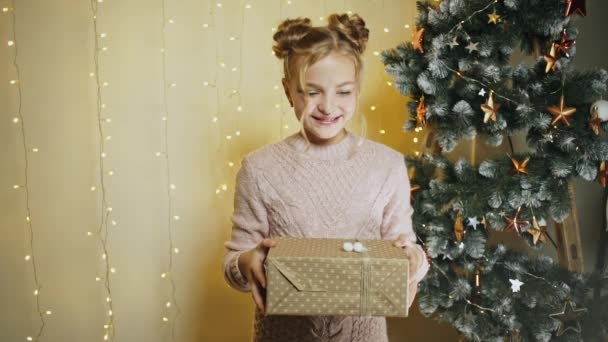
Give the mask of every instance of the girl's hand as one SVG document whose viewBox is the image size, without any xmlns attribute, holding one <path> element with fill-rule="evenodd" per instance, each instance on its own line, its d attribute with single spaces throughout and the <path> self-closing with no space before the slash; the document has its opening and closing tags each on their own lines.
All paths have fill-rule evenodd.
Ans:
<svg viewBox="0 0 608 342">
<path fill-rule="evenodd" d="M 266 279 L 263 264 L 268 253 L 269 248 L 276 246 L 277 240 L 265 239 L 254 248 L 248 251 L 243 253 L 239 256 L 238 265 L 239 269 L 251 285 L 252 294 L 255 304 L 264 315 L 265 306 L 264 308 L 265 297 Z"/>
<path fill-rule="evenodd" d="M 423 260 L 419 260 L 421 259 L 420 253 L 415 253 L 415 249 L 407 247 L 412 247 L 413 243 L 407 239 L 405 234 L 401 234 L 393 241 L 393 245 L 397 247 L 401 247 L 404 251 L 410 262 L 408 282 L 409 292 L 409 296 L 407 305 L 409 309 L 412 304 L 414 299 L 417 291 L 417 282 L 414 281 L 414 276 L 418 270 L 422 265 Z"/>
</svg>

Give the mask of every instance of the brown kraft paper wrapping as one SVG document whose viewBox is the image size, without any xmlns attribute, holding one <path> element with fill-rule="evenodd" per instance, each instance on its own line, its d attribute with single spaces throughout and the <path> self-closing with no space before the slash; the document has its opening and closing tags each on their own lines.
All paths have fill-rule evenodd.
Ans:
<svg viewBox="0 0 608 342">
<path fill-rule="evenodd" d="M 267 281 L 266 298 L 266 314 L 271 315 L 325 315 L 407 317 L 408 281 L 409 262 L 402 248 L 393 246 L 393 242 L 386 240 L 364 240 L 279 237 L 276 247 L 270 248 L 265 263 Z M 343 249 L 344 242 L 355 242 L 360 241 L 368 250 L 364 252 L 348 252 Z"/>
</svg>

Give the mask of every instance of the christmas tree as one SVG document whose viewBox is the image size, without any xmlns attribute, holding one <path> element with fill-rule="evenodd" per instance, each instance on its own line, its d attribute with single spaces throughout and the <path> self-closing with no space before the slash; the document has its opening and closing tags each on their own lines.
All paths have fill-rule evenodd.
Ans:
<svg viewBox="0 0 608 342">
<path fill-rule="evenodd" d="M 608 337 L 608 298 L 600 293 L 608 288 L 608 271 L 580 274 L 562 269 L 548 257 L 515 252 L 502 245 L 490 248 L 486 242 L 493 231 L 511 232 L 526 240 L 531 248 L 537 248 L 547 241 L 546 220 L 561 222 L 569 215 L 571 203 L 567 184 L 573 176 L 592 181 L 598 179 L 605 189 L 607 176 L 608 142 L 601 137 L 608 126 L 608 105 L 601 98 L 606 91 L 607 73 L 603 70 L 578 72 L 570 65 L 575 52 L 576 29 L 572 17 L 586 15 L 584 0 L 445 0 L 440 2 L 418 2 L 417 23 L 412 40 L 382 54 L 382 59 L 399 92 L 414 99 L 409 105 L 411 116 L 403 128 L 409 131 L 428 128 L 434 131 L 440 151 L 451 152 L 461 139 L 478 139 L 492 146 L 498 146 L 518 132 L 525 132 L 529 149 L 510 153 L 472 165 L 463 158 L 452 164 L 441 152 L 407 159 L 412 187 L 415 227 L 433 267 L 421 285 L 418 299 L 421 313 L 452 323 L 468 341 L 500 341 L 516 336 L 523 341 L 605 341 Z M 534 58 L 534 63 L 511 65 L 512 55 L 518 50 Z"/>
</svg>

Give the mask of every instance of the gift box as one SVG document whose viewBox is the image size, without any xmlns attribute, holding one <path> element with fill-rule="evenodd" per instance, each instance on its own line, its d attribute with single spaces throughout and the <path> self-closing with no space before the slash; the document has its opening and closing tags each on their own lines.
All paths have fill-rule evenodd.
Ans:
<svg viewBox="0 0 608 342">
<path fill-rule="evenodd" d="M 271 315 L 319 315 L 407 317 L 409 261 L 402 248 L 393 246 L 392 241 L 382 240 L 360 240 L 281 237 L 275 247 L 270 248 L 265 263 L 267 281 L 266 294 L 266 314 Z M 366 251 L 348 251 L 344 249 L 344 242 L 360 242 Z"/>
</svg>

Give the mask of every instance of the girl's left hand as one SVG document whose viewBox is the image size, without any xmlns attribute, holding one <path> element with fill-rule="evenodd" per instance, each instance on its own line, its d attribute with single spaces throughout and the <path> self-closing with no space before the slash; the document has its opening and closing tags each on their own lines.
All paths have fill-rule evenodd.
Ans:
<svg viewBox="0 0 608 342">
<path fill-rule="evenodd" d="M 414 278 L 414 276 L 417 272 L 418 268 L 422 266 L 422 260 L 419 259 L 424 256 L 418 255 L 421 253 L 416 253 L 417 249 L 415 248 L 410 248 L 415 244 L 408 240 L 407 239 L 405 234 L 401 234 L 393 241 L 393 245 L 397 247 L 401 247 L 404 251 L 409 260 L 410 264 L 409 270 L 408 285 L 409 289 L 408 308 L 412 305 L 414 299 L 417 291 L 417 283 Z"/>
</svg>

